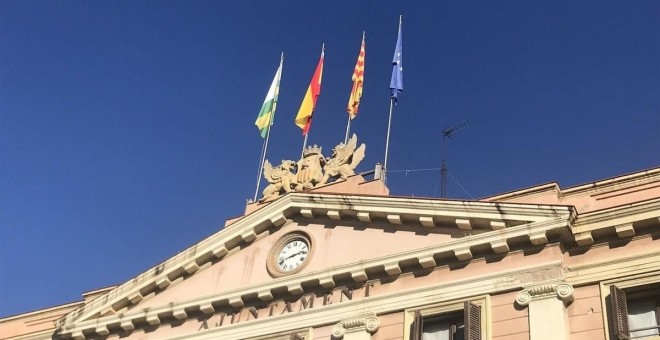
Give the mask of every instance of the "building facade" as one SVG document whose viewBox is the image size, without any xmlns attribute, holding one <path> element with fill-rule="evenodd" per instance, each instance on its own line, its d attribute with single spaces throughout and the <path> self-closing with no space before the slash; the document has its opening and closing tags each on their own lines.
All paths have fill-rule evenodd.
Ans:
<svg viewBox="0 0 660 340">
<path fill-rule="evenodd" d="M 658 168 L 564 189 L 552 183 L 474 201 L 393 197 L 380 179 L 368 181 L 358 175 L 309 191 L 289 193 L 268 203 L 247 204 L 245 215 L 229 221 L 224 229 L 123 284 L 86 293 L 84 301 L 0 319 L 0 339 L 197 339 L 302 339 L 307 340 L 472 339 L 515 340 L 566 339 L 660 339 L 660 168 Z"/>
</svg>

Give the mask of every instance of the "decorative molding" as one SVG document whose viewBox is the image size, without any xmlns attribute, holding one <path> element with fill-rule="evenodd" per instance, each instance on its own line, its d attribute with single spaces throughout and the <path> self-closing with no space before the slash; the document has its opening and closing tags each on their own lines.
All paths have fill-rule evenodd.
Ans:
<svg viewBox="0 0 660 340">
<path fill-rule="evenodd" d="M 437 254 L 441 255 L 451 251 L 458 260 L 472 260 L 471 246 L 488 245 L 493 241 L 524 236 L 531 232 L 544 233 L 549 231 L 558 232 L 568 232 L 567 216 L 559 216 L 551 219 L 491 232 L 477 234 L 469 237 L 459 238 L 440 245 L 435 245 L 372 259 L 367 262 L 358 262 L 330 268 L 322 272 L 315 272 L 291 275 L 261 284 L 226 292 L 217 296 L 206 296 L 179 303 L 175 307 L 193 310 L 200 309 L 200 305 L 210 303 L 216 307 L 230 306 L 235 309 L 244 306 L 243 296 L 261 292 L 283 290 L 291 285 L 299 285 L 313 287 L 316 282 L 323 287 L 334 285 L 334 277 L 340 277 L 347 274 L 354 279 L 361 280 L 369 279 L 367 273 L 371 271 L 382 271 L 390 275 L 400 275 L 403 271 L 400 264 L 406 261 L 432 257 Z M 113 316 L 102 317 L 85 320 L 71 321 L 66 319 L 73 317 L 80 320 L 80 316 L 73 313 L 58 321 L 58 334 L 63 337 L 69 336 L 74 330 L 95 328 L 97 324 L 107 324 L 112 322 Z M 139 319 L 143 317 L 144 312 L 137 309 L 123 313 L 123 318 Z M 167 305 L 153 309 L 152 312 L 163 313 L 163 315 L 171 315 L 171 310 L 174 306 Z M 73 323 L 73 327 L 61 327 L 69 322 Z M 277 204 L 279 200 L 270 204 Z"/>
<path fill-rule="evenodd" d="M 375 313 L 366 313 L 359 315 L 352 318 L 343 320 L 336 324 L 335 325 L 332 330 L 332 334 L 333 338 L 338 339 L 342 339 L 346 333 L 361 332 L 367 332 L 371 334 L 375 333 L 378 329 L 380 325 L 380 321 Z"/>
<path fill-rule="evenodd" d="M 383 270 L 383 266 L 387 267 L 386 273 L 396 275 L 402 268 L 396 268 L 398 264 L 414 258 L 423 258 L 460 248 L 459 257 L 468 260 L 472 255 L 467 251 L 470 247 L 510 238 L 519 237 L 532 231 L 544 233 L 569 232 L 567 227 L 575 214 L 574 208 L 566 206 L 534 205 L 507 203 L 448 201 L 427 199 L 328 194 L 291 193 L 246 216 L 242 217 L 226 228 L 194 245 L 189 249 L 148 270 L 114 289 L 85 304 L 84 309 L 76 309 L 57 321 L 56 326 L 59 334 L 71 334 L 79 328 L 88 329 L 91 323 L 110 321 L 110 318 L 97 316 L 110 306 L 130 306 L 128 296 L 135 297 L 137 292 L 145 296 L 157 291 L 166 289 L 181 282 L 180 278 L 189 270 L 194 275 L 211 262 L 236 254 L 242 246 L 281 226 L 291 218 L 313 210 L 315 215 L 321 216 L 329 211 L 338 211 L 341 219 L 358 219 L 357 213 L 364 219 L 402 223 L 402 216 L 412 223 L 419 223 L 419 217 L 423 216 L 435 221 L 449 218 L 469 220 L 473 218 L 496 221 L 507 221 L 507 227 L 501 230 L 481 233 L 454 240 L 440 246 L 429 247 L 359 263 L 349 264 L 340 268 L 330 268 L 322 273 L 311 273 L 307 275 L 292 275 L 291 279 L 281 280 L 244 288 L 214 298 L 204 297 L 183 303 L 185 308 L 198 309 L 201 304 L 214 303 L 219 308 L 227 304 L 226 300 L 232 300 L 232 306 L 240 305 L 239 298 L 247 294 L 286 287 L 294 280 L 299 283 L 315 281 L 323 282 L 322 286 L 330 285 L 333 276 L 357 273 L 359 279 L 363 278 L 362 271 Z M 142 313 L 129 311 L 125 316 L 139 318 Z M 268 294 L 262 294 L 262 298 L 268 298 Z"/>
<path fill-rule="evenodd" d="M 516 303 L 521 306 L 525 307 L 528 306 L 531 301 L 555 297 L 563 301 L 564 305 L 566 306 L 572 302 L 574 298 L 573 294 L 574 290 L 571 284 L 564 282 L 558 283 L 548 283 L 531 287 L 524 290 L 519 293 L 516 298 Z"/>
</svg>

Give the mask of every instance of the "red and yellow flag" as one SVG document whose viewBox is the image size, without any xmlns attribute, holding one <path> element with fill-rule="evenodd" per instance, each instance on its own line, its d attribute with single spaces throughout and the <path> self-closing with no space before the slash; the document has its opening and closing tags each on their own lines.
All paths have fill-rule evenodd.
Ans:
<svg viewBox="0 0 660 340">
<path fill-rule="evenodd" d="M 317 98 L 320 94 L 324 59 L 324 48 L 322 51 L 320 59 L 300 108 L 295 118 L 295 124 L 303 130 L 303 136 L 307 135 L 311 124 L 311 120 L 315 107 Z"/>
<path fill-rule="evenodd" d="M 352 77 L 353 83 L 352 89 L 350 95 L 349 101 L 347 107 L 347 111 L 349 115 L 351 120 L 357 116 L 359 105 L 363 90 L 364 75 L 365 57 L 365 38 L 363 33 L 363 37 L 360 50 Z"/>
</svg>

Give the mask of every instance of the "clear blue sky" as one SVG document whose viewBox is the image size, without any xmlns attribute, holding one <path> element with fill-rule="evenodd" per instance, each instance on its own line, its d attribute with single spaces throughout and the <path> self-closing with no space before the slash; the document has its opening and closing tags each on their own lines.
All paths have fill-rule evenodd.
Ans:
<svg viewBox="0 0 660 340">
<path fill-rule="evenodd" d="M 660 165 L 660 1 L 362 1 L 305 2 L 301 1 L 0 1 L 0 317 L 77 300 L 82 292 L 126 281 L 220 229 L 226 219 L 240 214 L 254 191 L 262 140 L 253 124 L 274 75 L 282 50 L 285 57 L 280 99 L 268 157 L 273 163 L 298 157 L 303 139 L 293 120 L 318 61 L 321 44 L 326 43 L 325 73 L 309 142 L 322 145 L 327 153 L 344 137 L 346 119 L 345 109 L 363 29 L 366 33 L 366 64 L 363 102 L 352 129 L 367 146 L 367 156 L 358 170 L 367 171 L 384 158 L 391 66 L 399 14 L 403 15 L 404 92 L 394 113 L 389 158 L 389 170 L 439 168 L 442 130 L 467 119 L 471 123 L 448 142 L 449 196 L 453 198 L 477 198 L 552 181 L 567 187 Z M 391 173 L 388 184 L 395 195 L 439 196 L 440 171 Z"/>
</svg>

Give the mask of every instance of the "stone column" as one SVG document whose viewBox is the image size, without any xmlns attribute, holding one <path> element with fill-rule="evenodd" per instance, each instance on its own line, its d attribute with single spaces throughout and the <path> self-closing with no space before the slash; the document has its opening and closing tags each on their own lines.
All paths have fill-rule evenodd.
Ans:
<svg viewBox="0 0 660 340">
<path fill-rule="evenodd" d="M 569 340 L 569 335 L 568 318 L 566 306 L 573 301 L 573 288 L 570 284 L 563 282 L 551 283 L 531 287 L 520 292 L 516 298 L 516 303 L 524 307 L 528 307 L 528 321 L 530 333 L 530 340 Z"/>
<path fill-rule="evenodd" d="M 365 313 L 351 318 L 342 320 L 333 327 L 332 332 L 332 339 L 357 340 L 370 340 L 372 334 L 378 330 L 380 321 L 375 313 Z"/>
</svg>

